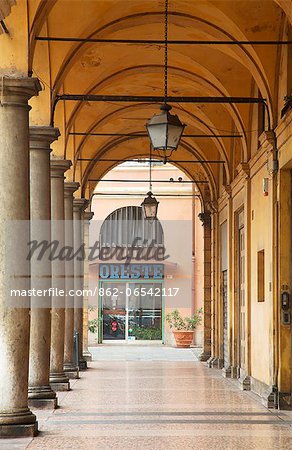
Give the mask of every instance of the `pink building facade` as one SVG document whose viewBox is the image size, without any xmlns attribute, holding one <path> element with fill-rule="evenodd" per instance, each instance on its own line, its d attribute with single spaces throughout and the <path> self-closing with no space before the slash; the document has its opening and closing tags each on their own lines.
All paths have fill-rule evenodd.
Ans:
<svg viewBox="0 0 292 450">
<path fill-rule="evenodd" d="M 174 344 L 172 335 L 165 319 L 166 314 L 176 308 L 185 316 L 189 316 L 203 305 L 203 226 L 197 215 L 201 212 L 201 205 L 196 186 L 189 181 L 185 174 L 173 166 L 156 164 L 152 168 L 152 192 L 159 202 L 157 224 L 145 222 L 142 209 L 140 205 L 149 189 L 149 165 L 145 163 L 128 163 L 121 165 L 110 171 L 98 185 L 93 196 L 91 209 L 94 215 L 90 225 L 89 241 L 91 246 L 98 240 L 101 258 L 89 263 L 89 283 L 90 291 L 95 293 L 89 297 L 89 330 L 88 339 L 89 345 L 95 345 L 110 341 L 123 342 L 135 344 L 147 341 L 160 342 L 170 345 Z M 202 325 L 195 331 L 194 342 L 195 346 L 202 346 Z M 122 258 L 130 254 L 127 265 Z M 133 244 L 135 237 L 138 242 Z"/>
</svg>

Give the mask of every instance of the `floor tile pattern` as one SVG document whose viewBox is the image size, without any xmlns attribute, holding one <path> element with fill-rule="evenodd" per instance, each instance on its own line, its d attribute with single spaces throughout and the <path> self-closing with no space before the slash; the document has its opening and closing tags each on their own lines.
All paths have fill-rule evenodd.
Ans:
<svg viewBox="0 0 292 450">
<path fill-rule="evenodd" d="M 99 450 L 202 450 L 207 449 L 254 450 L 292 449 L 292 419 L 287 412 L 270 411 L 263 407 L 251 393 L 239 391 L 234 382 L 222 378 L 220 371 L 215 369 L 209 369 L 199 361 L 195 350 L 171 349 L 155 346 L 141 348 L 137 346 L 127 347 L 114 345 L 91 349 L 95 361 L 90 363 L 90 367 L 86 372 L 82 372 L 80 380 L 72 380 L 72 391 L 58 393 L 60 408 L 52 412 L 43 411 L 38 413 L 40 433 L 38 437 L 30 439 L 0 440 L 0 450 L 73 450 L 78 449 Z"/>
</svg>

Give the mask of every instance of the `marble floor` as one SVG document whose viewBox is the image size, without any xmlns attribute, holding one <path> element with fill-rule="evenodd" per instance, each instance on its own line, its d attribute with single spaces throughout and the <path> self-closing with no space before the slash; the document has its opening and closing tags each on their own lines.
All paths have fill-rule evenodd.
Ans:
<svg viewBox="0 0 292 450">
<path fill-rule="evenodd" d="M 151 342 L 147 345 L 134 343 L 124 344 L 117 344 L 113 342 L 105 345 L 100 345 L 90 348 L 90 351 L 94 360 L 113 361 L 190 361 L 199 360 L 198 358 L 202 351 L 200 348 L 183 349 L 179 349 Z"/>
<path fill-rule="evenodd" d="M 215 369 L 209 369 L 197 360 L 196 351 L 155 346 L 146 347 L 103 346 L 92 350 L 94 360 L 86 372 L 81 373 L 81 379 L 72 381 L 72 391 L 58 394 L 60 407 L 53 412 L 38 412 L 40 435 L 33 439 L 0 440 L 0 450 L 53 450 L 82 449 L 148 450 L 227 449 L 264 450 L 292 448 L 292 417 L 286 412 L 270 411 L 263 407 L 251 393 L 239 391 L 234 382 L 222 378 L 220 371 Z"/>
</svg>

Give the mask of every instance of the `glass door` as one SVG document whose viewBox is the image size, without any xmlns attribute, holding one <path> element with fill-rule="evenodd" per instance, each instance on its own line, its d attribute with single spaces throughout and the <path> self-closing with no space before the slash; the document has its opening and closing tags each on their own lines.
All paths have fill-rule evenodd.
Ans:
<svg viewBox="0 0 292 450">
<path fill-rule="evenodd" d="M 126 300 L 125 283 L 112 283 L 108 282 L 106 283 L 102 283 L 102 289 L 103 295 L 101 296 L 102 314 L 102 340 L 125 340 L 127 336 L 127 317 Z"/>
<path fill-rule="evenodd" d="M 128 341 L 141 340 L 162 340 L 162 283 L 128 283 L 127 296 L 128 322 Z"/>
<path fill-rule="evenodd" d="M 113 340 L 122 341 L 162 340 L 162 283 L 155 282 L 139 283 L 130 282 L 126 283 L 112 282 L 105 282 L 101 283 L 101 294 L 100 300 L 102 329 L 99 331 L 103 341 Z"/>
</svg>

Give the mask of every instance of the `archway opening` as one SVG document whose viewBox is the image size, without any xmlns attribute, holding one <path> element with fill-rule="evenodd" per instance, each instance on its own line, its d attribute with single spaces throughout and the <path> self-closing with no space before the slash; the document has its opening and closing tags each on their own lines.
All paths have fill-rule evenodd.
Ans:
<svg viewBox="0 0 292 450">
<path fill-rule="evenodd" d="M 177 309 L 183 317 L 190 317 L 203 306 L 204 293 L 201 279 L 204 273 L 204 240 L 202 223 L 199 216 L 202 212 L 202 199 L 198 186 L 183 171 L 171 164 L 156 160 L 151 161 L 151 181 L 153 193 L 159 202 L 157 219 L 152 221 L 145 219 L 141 204 L 149 188 L 150 163 L 147 158 L 122 163 L 107 172 L 96 185 L 93 191 L 91 207 L 94 217 L 90 229 L 90 241 L 99 241 L 99 261 L 91 261 L 90 269 L 91 290 L 97 289 L 99 297 L 91 300 L 89 307 L 89 345 L 93 346 L 103 343 L 150 343 L 174 344 L 173 334 L 166 320 L 167 314 Z M 195 330 L 193 345 L 203 347 L 203 325 Z"/>
</svg>

